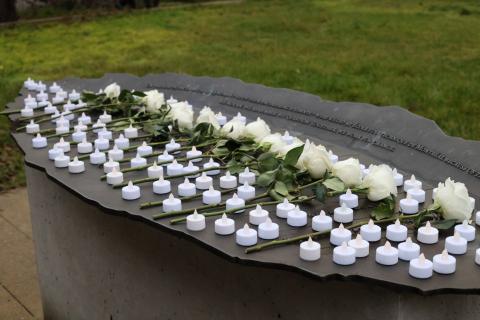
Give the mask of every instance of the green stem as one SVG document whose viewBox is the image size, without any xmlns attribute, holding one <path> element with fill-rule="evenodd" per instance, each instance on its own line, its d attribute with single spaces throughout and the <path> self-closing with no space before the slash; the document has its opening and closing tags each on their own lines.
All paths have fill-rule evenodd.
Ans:
<svg viewBox="0 0 480 320">
<path fill-rule="evenodd" d="M 250 247 L 245 250 L 246 255 L 247 254 L 260 251 L 268 248 L 287 244 L 296 243 L 302 240 L 306 240 L 310 237 L 313 239 L 330 233 L 330 229 L 329 231 L 314 232 L 298 236 L 285 239 L 274 240 Z M 421 212 L 413 215 L 400 215 L 390 218 L 379 220 L 375 223 L 383 223 L 395 221 L 397 219 L 402 220 L 415 218 L 423 213 Z M 344 227 L 347 229 L 352 229 L 360 227 L 368 223 L 370 220 L 348 225 L 350 226 Z"/>
<path fill-rule="evenodd" d="M 206 213 L 202 214 L 206 217 L 209 217 L 220 216 L 224 214 L 232 214 L 237 212 L 240 210 L 244 210 L 250 208 L 255 207 L 258 205 L 262 206 L 262 207 L 274 205 L 278 204 L 282 202 L 282 200 L 274 200 L 276 201 L 272 201 L 260 202 L 246 205 L 242 207 L 225 210 L 213 212 Z M 302 203 L 311 200 L 315 198 L 314 196 L 310 196 L 310 197 L 301 198 L 294 200 L 290 201 L 290 203 Z M 181 218 L 179 218 L 170 220 L 170 224 L 175 224 L 180 223 L 186 221 L 185 217 Z M 269 195 L 266 193 L 261 197 L 265 197 Z"/>
</svg>

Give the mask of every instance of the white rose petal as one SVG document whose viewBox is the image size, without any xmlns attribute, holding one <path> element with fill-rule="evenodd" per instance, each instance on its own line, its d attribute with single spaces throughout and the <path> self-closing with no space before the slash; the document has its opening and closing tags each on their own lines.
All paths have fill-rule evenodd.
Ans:
<svg viewBox="0 0 480 320">
<path fill-rule="evenodd" d="M 323 146 L 312 143 L 307 140 L 305 143 L 304 149 L 297 162 L 296 167 L 302 170 L 307 170 L 312 177 L 317 179 L 322 177 L 326 172 L 332 168 L 332 164 L 329 155 L 327 151 Z"/>
<path fill-rule="evenodd" d="M 458 221 L 469 220 L 474 209 L 473 204 L 470 200 L 467 188 L 463 183 L 455 182 L 449 178 L 445 182 L 439 184 L 434 200 L 435 204 L 440 205 L 444 219 L 455 219 Z"/>
<path fill-rule="evenodd" d="M 347 187 L 354 187 L 360 185 L 362 181 L 362 172 L 359 161 L 360 160 L 353 158 L 346 159 L 348 160 L 339 161 L 333 165 L 332 170 L 332 174 L 337 177 L 341 179 Z"/>
<path fill-rule="evenodd" d="M 393 176 L 393 171 L 388 165 L 383 164 L 378 166 L 372 165 L 369 169 L 369 173 L 364 179 L 361 185 L 362 188 L 368 188 L 368 199 L 372 201 L 379 201 L 384 199 L 392 195 L 397 196 L 397 188 L 394 181 Z"/>
<path fill-rule="evenodd" d="M 215 114 L 209 107 L 205 106 L 200 112 L 198 117 L 197 118 L 196 122 L 197 124 L 202 123 L 210 123 L 215 129 L 219 129 L 220 127 L 219 123 Z"/>
<path fill-rule="evenodd" d="M 244 136 L 252 138 L 257 142 L 261 141 L 264 137 L 268 136 L 271 132 L 270 127 L 266 124 L 264 120 L 260 118 L 257 118 L 257 120 L 246 125 L 244 133 Z"/>
<path fill-rule="evenodd" d="M 165 100 L 164 95 L 163 93 L 158 92 L 158 90 L 153 90 L 145 92 L 146 96 L 144 98 L 143 96 L 143 101 L 146 105 L 146 111 L 150 113 L 158 113 L 161 107 L 165 104 Z"/>
<path fill-rule="evenodd" d="M 167 117 L 172 120 L 177 121 L 180 128 L 184 128 L 189 129 L 193 128 L 193 118 L 194 114 L 193 110 L 189 107 L 187 103 L 183 102 L 179 102 L 170 105 L 171 109 Z"/>
<path fill-rule="evenodd" d="M 117 98 L 120 94 L 121 90 L 120 86 L 115 83 L 113 83 L 109 85 L 104 89 L 104 92 L 108 98 L 112 99 L 113 98 Z"/>
<path fill-rule="evenodd" d="M 282 138 L 282 135 L 279 133 L 276 133 L 265 136 L 260 142 L 260 144 L 264 145 L 269 143 L 270 147 L 269 151 L 275 153 L 279 153 L 282 148 L 286 146 L 286 144 Z"/>
<path fill-rule="evenodd" d="M 221 132 L 228 137 L 234 139 L 238 139 L 243 136 L 245 129 L 245 125 L 242 121 L 237 118 L 233 118 L 233 119 L 229 121 L 222 127 Z"/>
</svg>

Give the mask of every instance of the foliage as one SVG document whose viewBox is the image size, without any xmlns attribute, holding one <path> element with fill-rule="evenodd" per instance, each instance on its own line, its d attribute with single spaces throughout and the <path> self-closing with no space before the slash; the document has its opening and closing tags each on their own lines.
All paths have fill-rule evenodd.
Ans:
<svg viewBox="0 0 480 320">
<path fill-rule="evenodd" d="M 395 197 L 391 196 L 379 202 L 379 203 L 376 208 L 373 209 L 371 213 L 371 217 L 378 221 L 379 220 L 388 219 L 386 218 L 391 218 L 395 212 Z"/>
</svg>

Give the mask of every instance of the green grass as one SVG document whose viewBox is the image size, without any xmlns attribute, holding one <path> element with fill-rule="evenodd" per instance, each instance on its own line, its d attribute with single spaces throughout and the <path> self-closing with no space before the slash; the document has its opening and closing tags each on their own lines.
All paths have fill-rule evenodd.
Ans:
<svg viewBox="0 0 480 320">
<path fill-rule="evenodd" d="M 22 27 L 0 30 L 0 104 L 12 101 L 26 76 L 48 80 L 58 79 L 66 76 L 97 77 L 106 72 L 125 72 L 141 75 L 148 73 L 175 72 L 196 75 L 228 76 L 276 87 L 287 87 L 317 94 L 327 99 L 368 102 L 380 105 L 400 105 L 416 113 L 435 120 L 448 134 L 471 139 L 480 139 L 480 6 L 479 1 L 433 1 L 340 0 L 318 1 L 297 0 L 293 1 L 250 1 L 237 5 L 175 9 L 117 15 L 82 23 Z M 8 135 L 8 124 L 3 118 L 0 125 L 0 191 L 24 183 L 21 159 Z"/>
</svg>

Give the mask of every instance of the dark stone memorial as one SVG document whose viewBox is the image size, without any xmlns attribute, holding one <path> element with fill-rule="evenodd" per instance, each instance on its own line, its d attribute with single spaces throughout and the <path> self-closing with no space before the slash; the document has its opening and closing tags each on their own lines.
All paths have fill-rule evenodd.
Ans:
<svg viewBox="0 0 480 320">
<path fill-rule="evenodd" d="M 480 267 L 474 261 L 479 239 L 469 243 L 467 253 L 457 257 L 457 272 L 451 275 L 437 275 L 425 280 L 416 279 L 408 275 L 408 263 L 401 261 L 393 266 L 382 266 L 375 262 L 374 251 L 384 240 L 371 244 L 370 255 L 349 266 L 339 266 L 332 262 L 332 248 L 327 237 L 320 238 L 322 258 L 315 262 L 301 261 L 297 243 L 248 254 L 235 243 L 234 235 L 220 236 L 213 232 L 213 219 L 207 219 L 207 228 L 200 232 L 187 231 L 184 224 L 170 225 L 169 219 L 153 220 L 152 215 L 160 212 L 159 207 L 140 211 L 139 203 L 166 198 L 153 193 L 151 184 L 142 185 L 142 199 L 135 201 L 122 200 L 119 189 L 114 189 L 99 179 L 103 173 L 102 168 L 86 163 L 87 169 L 83 174 L 73 175 L 65 169 L 56 169 L 47 156 L 48 148 L 36 150 L 31 147 L 31 136 L 24 133 L 12 133 L 20 149 L 24 152 L 33 230 L 45 319 L 345 319 L 478 319 L 480 314 Z M 449 177 L 466 184 L 472 197 L 480 200 L 480 142 L 448 136 L 432 121 L 413 114 L 399 107 L 379 107 L 363 103 L 327 101 L 313 95 L 291 90 L 271 88 L 228 78 L 195 77 L 173 74 L 150 75 L 139 77 L 122 74 L 108 74 L 99 79 L 68 78 L 57 82 L 66 90 L 98 90 L 115 81 L 122 87 L 143 90 L 157 89 L 180 100 L 188 100 L 196 109 L 207 105 L 230 116 L 239 111 L 250 119 L 260 116 L 276 131 L 288 130 L 303 140 L 308 138 L 333 150 L 341 159 L 351 156 L 358 157 L 365 165 L 384 163 L 396 168 L 407 177 L 414 174 L 423 181 L 427 196 L 426 204 L 431 203 L 433 186 Z M 271 213 L 272 219 L 280 224 L 280 237 L 284 238 L 311 232 L 310 223 L 304 228 L 292 228 Z M 422 250 L 429 259 L 443 250 L 445 237 L 433 245 L 422 245 Z M 307 208 L 311 217 L 321 209 L 331 213 L 337 202 L 331 198 L 323 205 Z M 362 199 L 362 209 L 355 212 L 355 220 L 367 218 L 371 207 Z M 7 106 L 12 109 L 22 108 L 26 90 L 22 90 L 16 100 Z M 247 221 L 247 214 L 232 215 L 238 229 Z M 132 179 L 144 177 L 146 173 L 134 172 L 128 174 Z M 184 207 L 194 206 L 200 202 L 193 201 Z"/>
</svg>

